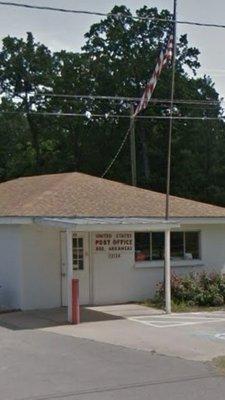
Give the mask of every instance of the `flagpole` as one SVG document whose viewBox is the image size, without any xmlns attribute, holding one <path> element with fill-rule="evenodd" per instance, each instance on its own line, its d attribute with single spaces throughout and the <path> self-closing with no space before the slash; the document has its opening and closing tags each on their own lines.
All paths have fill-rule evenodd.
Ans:
<svg viewBox="0 0 225 400">
<path fill-rule="evenodd" d="M 135 130 L 135 123 L 134 112 L 134 108 L 133 104 L 131 104 L 130 109 L 131 114 L 130 121 L 130 148 L 131 166 L 132 185 L 137 187 L 137 179 L 136 160 L 136 149 Z"/>
<path fill-rule="evenodd" d="M 177 28 L 177 24 L 176 20 L 177 16 L 177 0 L 174 0 L 174 5 L 173 18 L 174 22 L 173 35 L 173 51 L 172 72 L 171 93 L 170 117 L 169 124 L 168 150 L 167 165 L 167 173 L 166 194 L 166 210 L 165 214 L 166 216 L 166 220 L 169 220 L 170 208 L 170 193 L 171 171 L 171 144 L 172 140 L 173 120 L 173 113 L 174 99 L 175 79 L 176 65 L 177 43 L 176 34 Z"/>
<path fill-rule="evenodd" d="M 170 192 L 171 170 L 171 146 L 172 142 L 173 120 L 174 92 L 175 86 L 176 59 L 176 48 L 177 44 L 176 39 L 177 22 L 176 24 L 177 16 L 177 0 L 174 0 L 173 21 L 173 48 L 172 71 L 171 94 L 170 114 L 169 127 L 168 145 L 167 168 L 166 196 L 166 202 L 165 217 L 166 221 L 169 221 L 170 215 Z M 170 253 L 171 235 L 170 228 L 165 229 L 165 247 L 164 256 L 165 260 L 164 267 L 164 274 L 165 296 L 165 309 L 167 314 L 171 314 L 171 257 Z"/>
</svg>

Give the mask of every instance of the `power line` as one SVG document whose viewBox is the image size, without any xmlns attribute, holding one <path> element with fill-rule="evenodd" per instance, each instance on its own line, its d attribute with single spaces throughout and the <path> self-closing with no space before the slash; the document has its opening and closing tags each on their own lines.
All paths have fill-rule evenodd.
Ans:
<svg viewBox="0 0 225 400">
<path fill-rule="evenodd" d="M 132 101 L 137 102 L 135 101 L 140 101 L 140 98 L 138 97 L 117 96 L 113 96 L 97 95 L 80 95 L 64 94 L 44 93 L 38 93 L 34 95 L 36 96 L 34 97 L 38 97 L 42 96 L 46 97 L 67 98 L 81 99 L 100 100 L 106 100 L 125 101 Z M 155 99 L 155 103 L 156 102 L 160 100 Z"/>
<path fill-rule="evenodd" d="M 98 12 L 94 11 L 95 12 L 85 10 L 81 10 L 69 9 L 61 8 L 46 6 L 42 6 L 19 3 L 11 2 L 0 1 L 0 5 L 16 7 L 31 9 L 36 10 L 61 12 L 62 13 L 82 14 L 100 16 L 107 16 L 111 15 L 114 16 L 114 14 L 110 14 Z"/>
<path fill-rule="evenodd" d="M 148 17 L 134 16 L 130 14 L 118 13 L 106 13 L 94 11 L 69 9 L 46 6 L 31 5 L 29 4 L 10 2 L 0 1 L 0 5 L 16 7 L 31 9 L 35 10 L 50 11 L 61 12 L 63 13 L 80 14 L 98 16 L 107 17 L 111 16 L 116 18 L 118 19 L 124 17 L 131 18 L 129 19 L 146 20 L 156 20 L 156 18 L 152 17 Z M 161 18 L 157 18 L 157 20 L 171 23 L 173 21 L 167 19 Z"/>
<path fill-rule="evenodd" d="M 131 127 L 133 126 L 130 126 L 125 135 L 115 155 L 112 160 L 109 164 L 107 168 L 106 168 L 104 172 L 101 176 L 103 179 L 104 177 L 108 172 L 114 164 L 122 150 L 130 134 L 131 130 Z"/>
<path fill-rule="evenodd" d="M 44 93 L 38 93 L 34 95 L 36 96 L 34 97 L 42 97 L 40 96 L 56 98 L 73 99 L 75 99 L 102 100 L 125 101 L 130 102 L 137 102 L 141 100 L 141 98 L 139 97 L 114 96 L 92 95 L 78 95 L 66 94 Z M 225 102 L 224 100 L 211 100 L 179 99 L 175 99 L 173 103 L 180 104 L 212 105 L 217 105 L 221 104 Z M 171 103 L 171 99 L 163 99 L 151 98 L 148 102 L 155 103 L 165 103 L 169 104 Z"/>
<path fill-rule="evenodd" d="M 54 116 L 61 117 L 83 117 L 88 119 L 87 114 L 75 113 L 69 113 L 47 112 L 30 112 L 30 113 L 14 111 L 0 111 L 0 115 L 21 115 L 25 116 L 29 114 L 30 115 Z M 191 117 L 185 116 L 181 117 L 173 116 L 172 117 L 168 116 L 137 116 L 136 119 L 154 119 L 167 120 L 172 118 L 174 120 L 188 120 L 213 121 L 211 120 L 221 121 L 225 119 L 225 116 L 215 117 Z M 115 163 L 124 147 L 127 140 L 130 134 L 131 130 L 131 125 L 127 131 L 115 155 L 112 160 L 107 167 L 102 175 L 103 178 Z M 105 114 L 92 114 L 90 118 L 95 117 L 93 118 L 98 118 L 102 117 L 106 119 L 111 118 L 121 118 L 130 119 L 130 115 L 108 115 L 107 118 Z"/>
<path fill-rule="evenodd" d="M 52 7 L 48 6 L 42 6 L 19 3 L 12 2 L 0 1 L 0 5 L 7 6 L 24 8 L 36 10 L 48 11 L 52 11 L 64 13 L 77 14 L 91 15 L 96 16 L 108 17 L 110 16 L 119 19 L 124 17 L 136 20 L 143 20 L 156 21 L 165 22 L 169 24 L 173 23 L 196 26 L 204 27 L 208 27 L 219 28 L 225 29 L 225 25 L 223 24 L 212 23 L 200 22 L 184 20 L 178 20 L 162 18 L 157 17 L 141 16 L 135 16 L 130 14 L 118 13 L 105 13 L 94 11 L 69 9 Z"/>
<path fill-rule="evenodd" d="M 176 22 L 178 24 L 190 25 L 195 26 L 205 27 L 220 28 L 225 29 L 225 25 L 221 24 L 211 23 L 200 22 L 190 21 L 180 20 L 174 21 L 176 20 L 171 20 L 171 23 L 175 23 Z"/>
<path fill-rule="evenodd" d="M 85 118 L 89 120 L 92 118 L 105 118 L 106 120 L 111 118 L 116 119 L 130 119 L 130 115 L 110 114 L 102 114 L 80 113 L 75 113 L 53 112 L 38 112 L 13 111 L 0 111 L 0 115 L 20 115 L 25 116 L 29 115 L 38 116 L 42 115 L 43 116 L 47 116 L 70 117 L 81 117 Z M 153 119 L 160 120 L 171 120 L 169 119 L 178 120 L 196 120 L 203 121 L 216 120 L 220 121 L 225 120 L 225 116 L 211 117 L 202 116 L 204 117 L 181 116 L 167 116 L 147 115 L 145 116 L 137 116 L 135 119 L 139 120 L 144 119 L 155 120 Z"/>
</svg>

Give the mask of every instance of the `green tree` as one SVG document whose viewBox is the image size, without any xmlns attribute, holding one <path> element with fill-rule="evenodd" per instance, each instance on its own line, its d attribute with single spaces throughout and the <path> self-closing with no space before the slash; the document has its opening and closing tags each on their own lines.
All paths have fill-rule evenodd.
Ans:
<svg viewBox="0 0 225 400">
<path fill-rule="evenodd" d="M 124 6 L 115 6 L 112 11 L 115 16 L 110 15 L 99 23 L 92 25 L 85 37 L 86 41 L 81 53 L 62 51 L 53 53 L 45 46 L 34 41 L 32 34 L 28 34 L 26 40 L 8 37 L 3 40 L 3 46 L 0 56 L 0 84 L 4 101 L 1 106 L 2 110 L 12 109 L 26 112 L 26 117 L 1 117 L 0 138 L 1 150 L 5 157 L 5 165 L 0 165 L 2 180 L 20 174 L 57 172 L 77 170 L 97 175 L 101 175 L 114 156 L 129 126 L 129 119 L 119 118 L 107 118 L 107 114 L 130 115 L 130 104 L 124 101 L 113 101 L 86 99 L 79 100 L 44 96 L 43 92 L 69 94 L 127 96 L 140 97 L 156 63 L 160 48 L 165 42 L 171 24 L 162 20 L 171 20 L 172 16 L 167 9 L 160 12 L 155 8 L 141 7 L 136 13 L 140 19 L 133 19 L 129 10 Z M 205 117 L 219 117 L 222 111 L 219 103 L 213 106 L 178 103 L 173 111 L 181 116 L 202 117 L 202 121 L 190 120 L 174 121 L 172 152 L 172 193 L 178 195 L 225 205 L 225 156 L 223 151 L 225 143 L 224 123 L 220 121 L 204 121 Z M 150 119 L 140 119 L 136 121 L 138 180 L 139 186 L 165 191 L 166 166 L 168 131 L 168 121 L 150 118 L 155 115 L 161 116 L 168 115 L 169 102 L 152 104 L 142 113 Z M 175 99 L 198 100 L 218 100 L 219 97 L 210 78 L 206 76 L 202 78 L 197 77 L 199 49 L 188 47 L 187 35 L 178 37 L 176 70 Z M 128 140 L 118 159 L 106 177 L 130 183 L 130 153 Z M 154 98 L 169 99 L 171 90 L 171 67 L 167 66 L 162 72 L 154 94 Z M 48 116 L 31 115 L 30 111 L 85 114 L 88 110 L 87 118 L 80 117 Z M 105 114 L 106 117 L 91 118 L 93 114 Z M 5 139 L 5 134 L 10 136 L 9 143 Z"/>
<path fill-rule="evenodd" d="M 30 137 L 29 127 L 26 118 L 22 115 L 14 114 L 16 111 L 15 105 L 9 100 L 3 100 L 0 108 L 0 112 L 6 112 L 11 114 L 1 115 L 0 113 L 0 181 L 1 181 L 29 174 L 34 170 L 34 162 L 35 156 Z"/>
<path fill-rule="evenodd" d="M 3 45 L 0 54 L 0 82 L 1 90 L 4 94 L 6 98 L 13 101 L 18 111 L 23 111 L 27 113 L 27 121 L 29 126 L 32 144 L 35 154 L 35 160 L 36 164 L 34 172 L 40 171 L 42 162 L 40 149 L 41 145 L 40 132 L 41 119 L 37 116 L 33 116 L 30 112 L 43 110 L 43 103 L 33 96 L 38 92 L 43 91 L 52 86 L 53 70 L 53 61 L 51 53 L 47 47 L 42 44 L 35 42 L 32 33 L 28 32 L 26 41 L 9 36 L 3 39 Z"/>
<path fill-rule="evenodd" d="M 92 93 L 98 93 L 103 95 L 112 94 L 120 96 L 141 96 L 144 88 L 155 66 L 159 51 L 164 42 L 171 25 L 160 20 L 165 19 L 169 20 L 173 17 L 167 10 L 163 10 L 159 13 L 157 9 L 144 7 L 137 11 L 137 16 L 147 18 L 134 20 L 126 7 L 122 6 L 113 8 L 112 14 L 118 14 L 118 18 L 111 16 L 99 23 L 92 26 L 86 37 L 87 41 L 83 49 L 89 58 L 89 64 L 88 73 L 93 84 Z M 195 123 L 175 122 L 173 134 L 172 187 L 174 193 L 182 195 L 190 193 L 190 185 L 192 187 L 191 194 L 196 197 L 205 199 L 201 183 L 201 191 L 196 184 L 196 176 L 201 174 L 201 179 L 206 185 L 209 171 L 203 170 L 202 161 L 206 156 L 207 149 L 205 148 L 207 140 L 205 133 L 207 122 L 199 122 Z M 165 187 L 168 122 L 151 119 L 136 121 L 136 131 L 138 154 L 138 181 L 140 186 L 145 186 L 164 191 Z M 210 80 L 206 78 L 202 79 L 195 78 L 197 70 L 200 65 L 198 59 L 199 49 L 188 47 L 187 35 L 182 35 L 178 40 L 177 49 L 176 76 L 175 97 L 179 99 L 191 99 L 200 100 L 211 99 L 218 100 L 218 95 Z M 112 134 L 106 131 L 100 137 L 101 142 L 106 139 L 104 154 L 101 159 L 106 165 L 116 152 L 129 123 L 120 121 Z M 114 179 L 130 182 L 129 170 L 129 145 L 126 149 L 119 160 L 110 171 L 108 176 Z M 180 105 L 177 108 L 177 114 L 195 117 L 216 116 L 220 115 L 220 106 L 212 108 Z M 154 98 L 169 99 L 171 90 L 171 70 L 169 66 L 163 70 L 154 93 Z M 104 105 L 95 103 L 94 110 L 98 112 L 115 112 L 119 114 L 129 113 L 129 108 L 127 104 L 123 103 L 114 104 L 110 103 Z M 168 103 L 156 105 L 150 104 L 143 115 L 165 115 L 168 111 Z M 192 175 L 186 186 L 183 182 L 187 173 Z M 195 169 L 190 168 L 190 163 L 196 165 L 196 170 L 200 172 L 195 176 Z M 197 136 L 199 140 L 196 147 L 197 141 L 190 140 L 190 136 Z M 185 159 L 185 152 L 189 152 L 191 159 Z M 213 128 L 217 131 L 218 124 Z M 189 186 L 189 191 L 185 190 Z"/>
</svg>

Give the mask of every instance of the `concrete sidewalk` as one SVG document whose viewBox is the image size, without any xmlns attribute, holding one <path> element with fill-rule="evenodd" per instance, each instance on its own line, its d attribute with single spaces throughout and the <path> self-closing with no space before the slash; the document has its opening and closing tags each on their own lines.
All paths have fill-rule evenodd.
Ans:
<svg viewBox="0 0 225 400">
<path fill-rule="evenodd" d="M 160 312 L 138 305 L 121 305 L 117 306 L 95 307 L 95 311 L 99 309 L 100 312 L 109 313 L 114 317 L 119 317 L 119 319 L 109 319 L 96 322 L 89 322 L 75 326 L 62 326 L 45 328 L 47 331 L 79 338 L 84 338 L 96 341 L 125 347 L 138 350 L 142 350 L 170 356 L 175 356 L 190 360 L 207 361 L 219 356 L 225 355 L 225 312 L 213 313 L 207 313 L 179 314 L 168 316 Z"/>
<path fill-rule="evenodd" d="M 165 314 L 164 311 L 153 308 L 147 307 L 139 304 L 133 303 L 128 303 L 126 304 L 108 305 L 104 306 L 88 307 L 87 309 L 106 314 L 123 318 L 128 318 L 134 316 L 143 315 L 141 316 L 149 315 L 147 316 L 157 315 L 161 315 Z"/>
<path fill-rule="evenodd" d="M 70 326 L 67 320 L 67 307 L 62 307 L 60 308 L 25 311 L 8 312 L 0 314 L 0 325 L 5 326 L 14 330 L 25 329 L 38 329 L 57 326 Z M 81 324 L 86 323 L 91 323 L 103 321 L 111 321 L 113 320 L 127 318 L 138 315 L 146 315 L 151 316 L 163 312 L 136 304 L 124 304 L 120 305 L 116 305 L 91 307 L 81 306 L 80 310 L 81 318 Z"/>
</svg>

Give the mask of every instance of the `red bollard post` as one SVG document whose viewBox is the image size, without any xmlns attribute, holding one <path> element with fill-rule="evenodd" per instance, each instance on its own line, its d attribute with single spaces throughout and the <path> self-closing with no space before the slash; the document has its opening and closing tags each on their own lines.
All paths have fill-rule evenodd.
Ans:
<svg viewBox="0 0 225 400">
<path fill-rule="evenodd" d="M 79 324 L 80 322 L 80 314 L 79 295 L 79 279 L 72 279 L 72 324 Z"/>
</svg>

